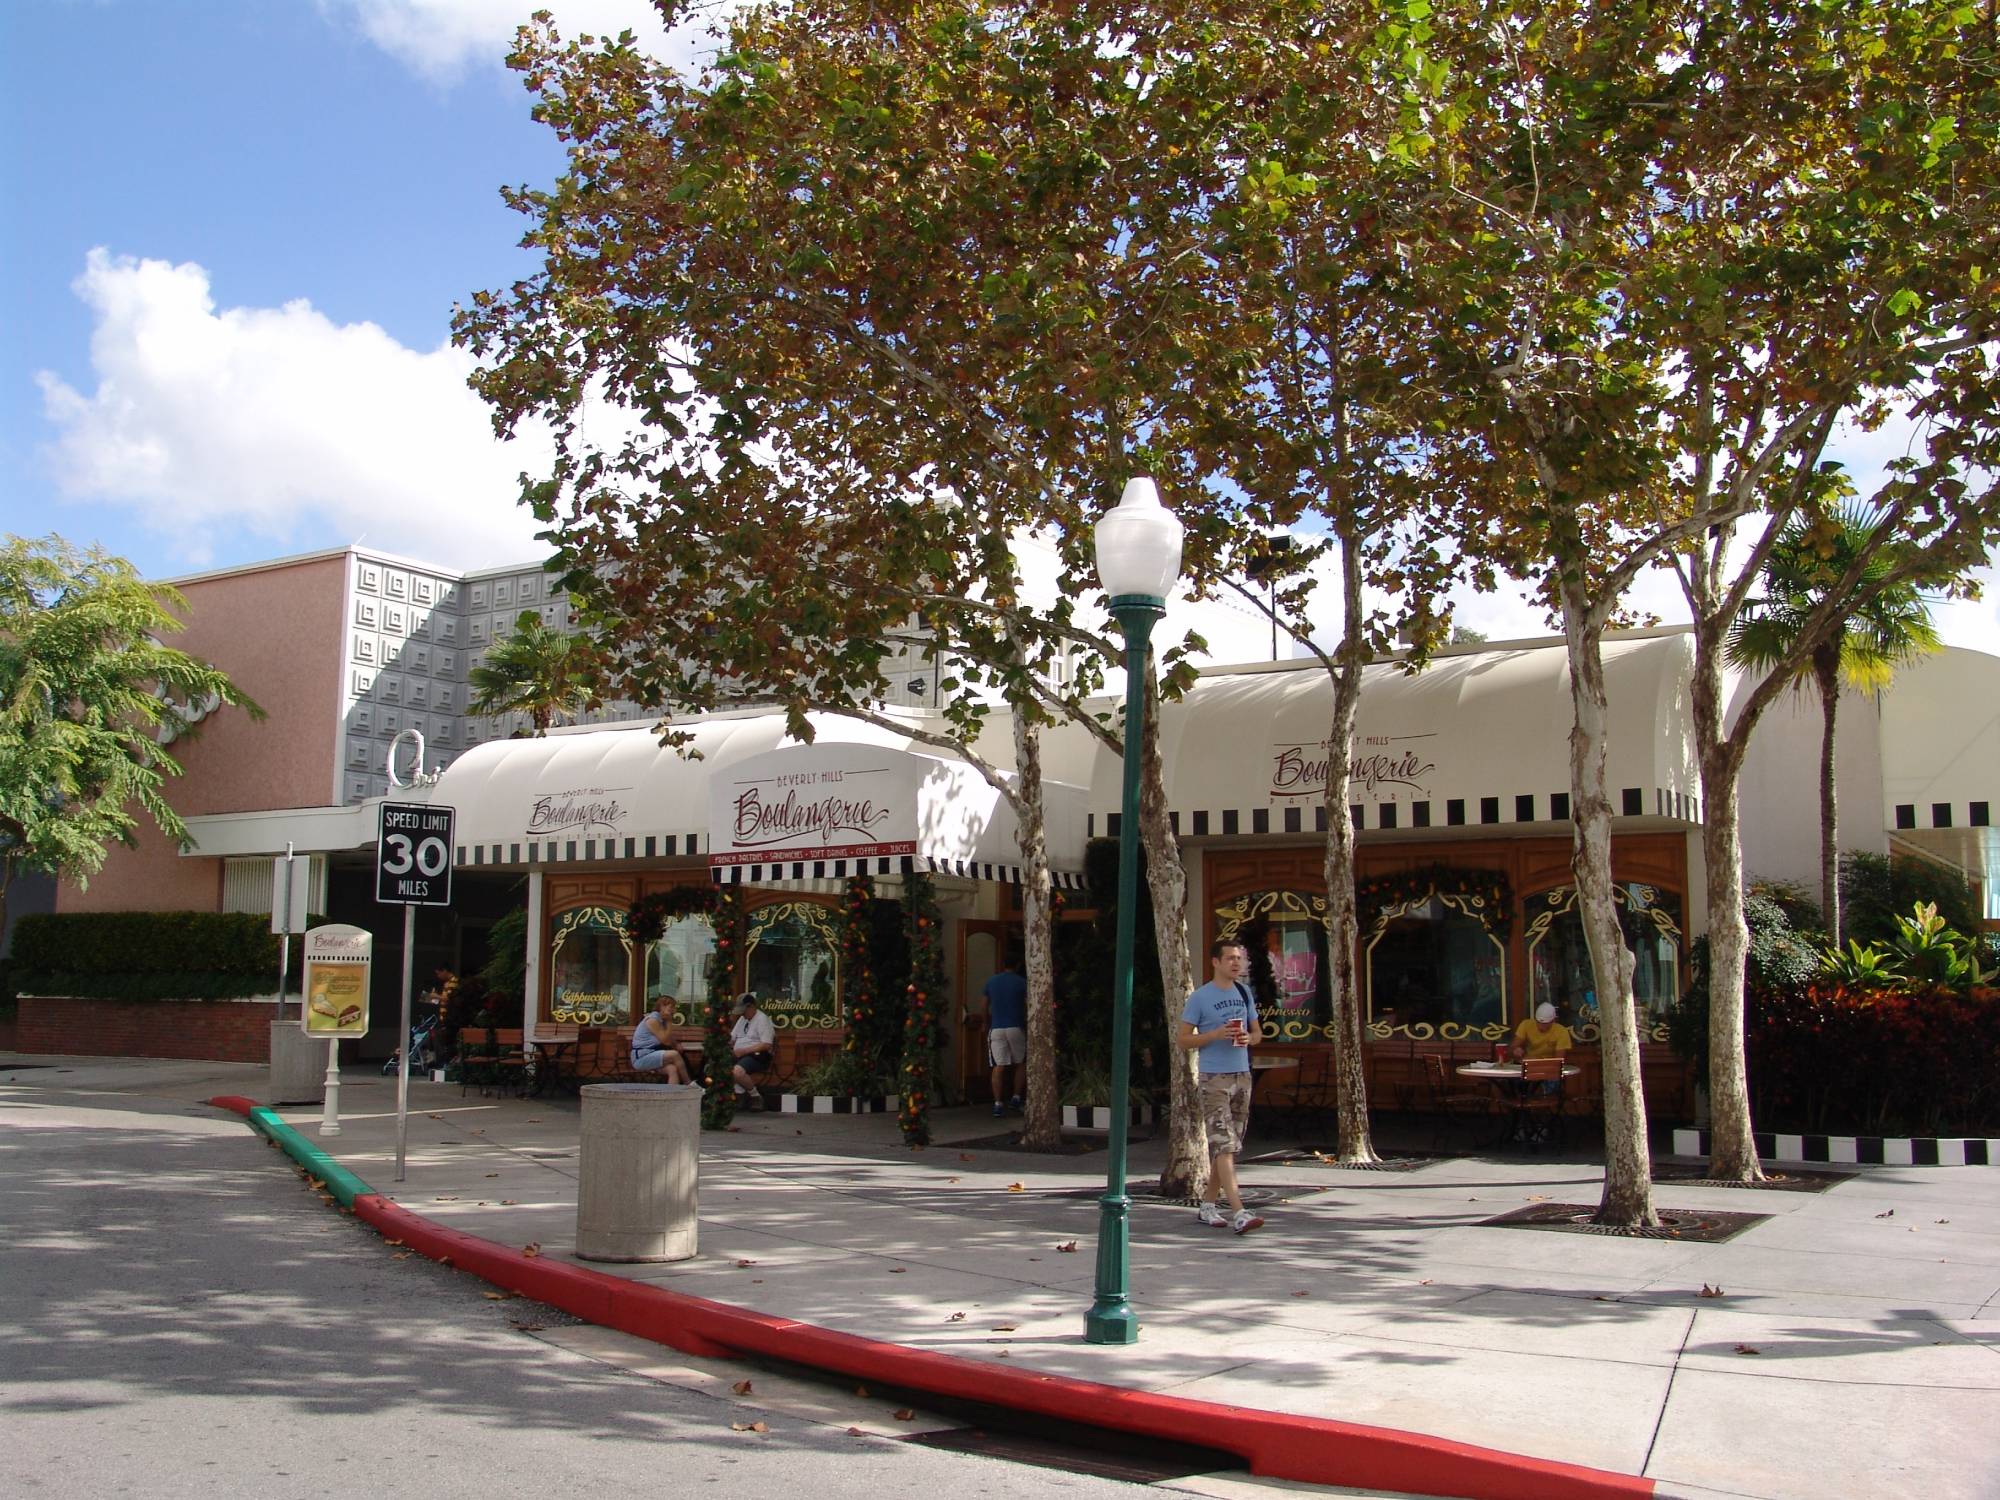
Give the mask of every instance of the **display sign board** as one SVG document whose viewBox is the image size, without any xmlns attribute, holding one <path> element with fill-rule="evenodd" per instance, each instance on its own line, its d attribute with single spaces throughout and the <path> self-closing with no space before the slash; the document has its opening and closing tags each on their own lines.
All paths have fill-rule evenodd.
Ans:
<svg viewBox="0 0 2000 1500">
<path fill-rule="evenodd" d="M 309 1036 L 325 1038 L 360 1036 L 367 1033 L 373 935 L 363 929 L 343 924 L 331 924 L 307 931 L 304 940 L 304 1029 Z"/>
<path fill-rule="evenodd" d="M 451 903 L 452 863 L 455 809 L 447 806 L 385 802 L 381 805 L 377 852 L 376 901 L 382 904 L 447 906 Z"/>
</svg>

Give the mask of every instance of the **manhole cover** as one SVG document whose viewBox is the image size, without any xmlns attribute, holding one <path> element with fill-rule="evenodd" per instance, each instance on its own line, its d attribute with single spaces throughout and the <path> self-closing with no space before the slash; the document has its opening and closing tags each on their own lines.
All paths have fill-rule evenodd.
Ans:
<svg viewBox="0 0 2000 1500">
<path fill-rule="evenodd" d="M 1652 1175 L 1655 1182 L 1670 1182 L 1678 1186 L 1726 1188 L 1811 1193 L 1823 1192 L 1835 1185 L 1852 1179 L 1857 1174 L 1833 1171 L 1768 1170 L 1761 1181 L 1751 1183 L 1707 1178 L 1705 1166 L 1655 1165 Z"/>
<path fill-rule="evenodd" d="M 1554 1231 L 1606 1237 L 1671 1240 L 1695 1243 L 1720 1243 L 1771 1217 L 1771 1215 L 1674 1208 L 1655 1210 L 1660 1223 L 1655 1226 L 1612 1226 L 1593 1222 L 1598 1209 L 1588 1205 L 1547 1203 L 1532 1205 L 1477 1223 L 1481 1226 Z"/>
</svg>

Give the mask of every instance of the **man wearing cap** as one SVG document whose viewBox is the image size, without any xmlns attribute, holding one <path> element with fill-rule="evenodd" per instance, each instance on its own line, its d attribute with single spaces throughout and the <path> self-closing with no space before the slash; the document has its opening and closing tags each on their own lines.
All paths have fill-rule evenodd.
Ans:
<svg viewBox="0 0 2000 1500">
<path fill-rule="evenodd" d="M 745 1097 L 751 1110 L 760 1110 L 765 1107 L 754 1078 L 768 1071 L 772 1065 L 775 1042 L 774 1028 L 769 1016 L 761 1012 L 755 994 L 746 990 L 737 1000 L 738 1017 L 732 1028 L 731 1039 L 734 1058 L 733 1078 L 737 1092 Z"/>
<path fill-rule="evenodd" d="M 1571 1032 L 1556 1021 L 1557 1011 L 1553 1004 L 1545 1002 L 1537 1006 L 1532 1018 L 1523 1020 L 1515 1029 L 1512 1049 L 1516 1059 L 1535 1059 L 1562 1056 L 1575 1046 Z"/>
</svg>

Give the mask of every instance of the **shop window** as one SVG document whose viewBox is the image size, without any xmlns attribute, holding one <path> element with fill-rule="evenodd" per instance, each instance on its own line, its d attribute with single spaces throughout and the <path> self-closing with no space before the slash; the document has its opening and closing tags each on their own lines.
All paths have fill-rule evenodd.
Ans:
<svg viewBox="0 0 2000 1500">
<path fill-rule="evenodd" d="M 636 1023 L 629 986 L 631 947 L 625 932 L 623 912 L 609 908 L 592 906 L 573 909 L 557 917 L 550 950 L 552 982 L 550 1015 L 554 1021 L 603 1026 Z"/>
<path fill-rule="evenodd" d="M 783 902 L 759 908 L 750 915 L 746 941 L 748 983 L 778 1030 L 839 1026 L 838 939 L 833 909 L 810 902 Z"/>
<path fill-rule="evenodd" d="M 715 937 L 708 917 L 696 913 L 667 922 L 659 939 L 646 949 L 646 1004 L 650 1009 L 663 994 L 675 999 L 675 1025 L 702 1025 L 719 980 L 715 973 Z"/>
<path fill-rule="evenodd" d="M 1383 905 L 1363 935 L 1363 959 L 1369 1004 L 1368 1026 L 1370 1036 L 1453 1040 L 1499 1040 L 1507 1036 L 1506 949 L 1503 938 L 1494 931 L 1476 896 L 1469 893 L 1432 889 L 1421 895 Z"/>
<path fill-rule="evenodd" d="M 1330 1038 L 1331 1008 L 1327 958 L 1326 902 L 1323 896 L 1286 890 L 1256 892 L 1236 898 L 1215 910 L 1217 939 L 1242 942 L 1251 954 L 1251 979 L 1259 998 L 1260 1020 L 1283 1041 L 1321 1040 Z"/>
<path fill-rule="evenodd" d="M 1528 900 L 1527 938 L 1531 1004 L 1554 1003 L 1560 1020 L 1582 1041 L 1596 1041 L 1600 1031 L 1595 979 L 1576 905 L 1576 887 L 1566 886 L 1539 893 Z M 1666 1018 L 1679 997 L 1682 948 L 1681 901 L 1677 894 L 1639 881 L 1614 884 L 1613 895 L 1626 945 L 1635 957 L 1634 990 L 1642 1039 L 1657 1042 L 1667 1041 Z"/>
</svg>

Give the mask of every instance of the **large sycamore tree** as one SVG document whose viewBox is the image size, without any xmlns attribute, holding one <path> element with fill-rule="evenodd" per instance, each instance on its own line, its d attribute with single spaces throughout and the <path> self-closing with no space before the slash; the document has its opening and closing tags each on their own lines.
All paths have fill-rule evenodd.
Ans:
<svg viewBox="0 0 2000 1500">
<path fill-rule="evenodd" d="M 83 883 L 102 866 L 111 843 L 134 844 L 144 818 L 170 840 L 185 841 L 187 830 L 167 799 L 167 782 L 182 770 L 169 748 L 221 704 L 239 705 L 262 717 L 223 672 L 163 643 L 163 638 L 181 630 L 182 598 L 169 587 L 144 582 L 128 562 L 96 548 L 79 548 L 57 537 L 29 539 L 8 535 L 0 549 L 0 926 L 4 926 L 6 891 L 17 872 L 38 871 Z"/>
<path fill-rule="evenodd" d="M 684 78 L 619 44 L 563 43 L 545 23 L 524 33 L 515 61 L 570 151 L 569 170 L 551 191 L 516 194 L 543 269 L 507 292 L 480 294 L 458 317 L 457 337 L 492 361 L 478 381 L 504 431 L 534 413 L 556 428 L 557 466 L 528 489 L 607 653 L 606 689 L 673 710 L 749 695 L 781 701 L 801 734 L 814 708 L 887 721 L 884 663 L 899 644 L 925 645 L 941 659 L 942 725 L 896 729 L 968 754 L 1021 812 L 1029 952 L 1032 1137 L 1052 1145 L 1058 1119 L 1052 1080 L 1047 858 L 1038 804 L 1040 729 L 1078 716 L 1137 754 L 1082 704 L 1117 647 L 1080 621 L 1092 587 L 1090 525 L 1147 455 L 1131 451 L 1186 344 L 1203 339 L 1195 303 L 1161 267 L 1173 249 L 1135 236 L 1105 177 L 1149 162 L 1143 89 L 1080 17 L 918 2 L 881 8 L 814 4 L 738 16 L 713 67 Z M 1063 561 L 1064 585 L 1046 607 L 1029 609 L 1011 541 L 1023 531 L 1045 536 Z M 1191 1079 L 1178 1078 L 1169 1188 L 1198 1189 L 1205 1166 Z M 1155 889 L 1179 872 L 1153 754 L 1147 827 Z M 1183 925 L 1161 921 L 1163 979 L 1175 1005 L 1188 986 Z M 1012 710 L 1012 756 L 986 756 L 995 704 Z M 1183 641 L 1162 652 L 1170 692 L 1184 682 Z M 1201 496 L 1171 465 L 1154 464 L 1170 495 Z"/>
<path fill-rule="evenodd" d="M 1576 712 L 1571 761 L 1579 906 L 1601 996 L 1607 1136 L 1604 1220 L 1639 1225 L 1653 1219 L 1628 954 L 1612 902 L 1601 641 L 1638 571 L 1665 561 L 1679 569 L 1697 625 L 1694 724 L 1701 764 L 1712 982 L 1711 1084 L 1718 1174 L 1755 1177 L 1742 1053 L 1742 884 L 1735 783 L 1756 717 L 1842 616 L 1920 567 L 1964 568 L 1990 540 L 1993 388 L 1991 346 L 1992 21 L 1928 0 L 1757 9 L 1693 0 L 1636 7 L 1528 7 L 1492 0 L 1412 24 L 1407 33 L 1411 173 L 1398 204 L 1424 250 L 1429 294 L 1457 324 L 1437 355 L 1457 386 L 1459 418 L 1490 443 L 1489 462 L 1512 473 L 1516 494 L 1465 516 L 1464 543 L 1540 586 L 1563 624 Z M 1885 521 L 1866 552 L 1897 559 L 1874 573 L 1859 555 L 1794 644 L 1724 726 L 1723 643 L 1776 539 L 1793 516 L 1818 517 L 1843 489 L 1826 456 L 1842 422 L 1874 426 L 1894 407 L 1916 417 L 1920 438 L 1873 500 Z"/>
</svg>

